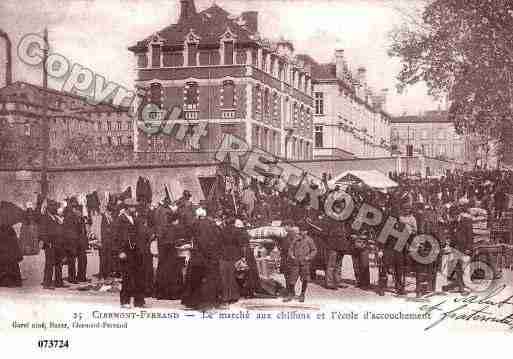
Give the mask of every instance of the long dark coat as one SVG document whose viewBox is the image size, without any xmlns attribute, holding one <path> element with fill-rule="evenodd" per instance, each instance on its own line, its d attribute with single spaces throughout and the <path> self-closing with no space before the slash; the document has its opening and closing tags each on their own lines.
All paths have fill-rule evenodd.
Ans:
<svg viewBox="0 0 513 359">
<path fill-rule="evenodd" d="M 158 239 L 159 254 L 156 278 L 156 284 L 155 291 L 157 299 L 164 299 L 171 300 L 178 299 L 182 296 L 184 280 L 183 275 L 183 270 L 185 262 L 184 258 L 178 257 L 176 247 L 179 241 L 184 235 L 182 226 L 178 224 L 168 224 L 162 231 Z"/>
<path fill-rule="evenodd" d="M 219 269 L 219 261 L 221 257 L 220 242 L 220 229 L 214 222 L 209 219 L 204 218 L 197 221 L 193 227 L 193 247 L 186 277 L 186 288 L 182 300 L 182 304 L 196 309 L 216 306 L 219 302 L 219 296 L 221 289 L 221 285 Z"/>
<path fill-rule="evenodd" d="M 21 278 L 21 274 L 19 266 L 19 262 L 23 260 L 23 256 L 21 251 L 15 231 L 11 226 L 1 225 L 0 228 L 0 286 L 13 287 L 21 286 L 22 283 Z"/>
</svg>

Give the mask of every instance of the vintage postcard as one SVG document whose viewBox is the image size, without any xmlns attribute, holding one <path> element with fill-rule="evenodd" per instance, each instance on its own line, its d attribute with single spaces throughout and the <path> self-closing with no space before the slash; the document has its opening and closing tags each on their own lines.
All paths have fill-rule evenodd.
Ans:
<svg viewBox="0 0 513 359">
<path fill-rule="evenodd" d="M 442 355 L 481 356 L 512 346 L 513 311 L 513 2 L 504 0 L 5 0 L 0 3 L 0 340 L 2 353 L 41 355 L 111 355 L 192 354 L 254 357 L 344 355 L 433 357 L 434 350 L 445 348 Z"/>
</svg>

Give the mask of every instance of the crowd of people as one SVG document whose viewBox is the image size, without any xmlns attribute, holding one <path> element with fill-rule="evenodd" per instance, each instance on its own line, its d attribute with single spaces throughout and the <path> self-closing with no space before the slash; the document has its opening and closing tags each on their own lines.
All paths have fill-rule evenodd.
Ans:
<svg viewBox="0 0 513 359">
<path fill-rule="evenodd" d="M 441 249 L 448 245 L 471 256 L 473 248 L 473 233 L 471 209 L 479 208 L 485 212 L 489 222 L 507 219 L 508 197 L 513 185 L 513 176 L 510 172 L 492 171 L 450 173 L 441 178 L 415 179 L 392 175 L 399 186 L 385 193 L 361 184 L 329 185 L 329 174 L 324 175 L 321 182 L 311 183 L 312 188 L 322 186 L 319 209 L 313 208 L 308 197 L 296 199 L 297 188 L 279 186 L 275 180 L 246 183 L 240 187 L 223 188 L 200 204 L 192 204 L 190 191 L 185 190 L 181 198 L 173 202 L 167 197 L 156 205 L 142 197 L 136 201 L 126 196 L 113 196 L 109 202 L 84 217 L 83 205 L 72 197 L 64 204 L 49 200 L 39 201 L 35 209 L 27 208 L 26 223 L 38 224 L 37 238 L 43 245 L 45 256 L 43 287 L 50 290 L 67 286 L 63 278 L 63 266 L 67 266 L 67 283 L 87 283 L 87 252 L 91 245 L 98 248 L 100 256 L 99 277 L 103 280 L 121 278 L 120 304 L 125 307 L 144 307 L 146 297 L 154 297 L 161 300 L 179 300 L 187 307 L 199 309 L 230 305 L 243 297 L 266 296 L 282 296 L 284 301 L 304 301 L 309 283 L 317 278 L 319 268 L 324 274 L 322 285 L 331 290 L 343 288 L 342 267 L 344 256 L 351 256 L 357 286 L 364 290 L 375 289 L 382 296 L 388 289 L 388 276 L 392 275 L 396 294 L 405 295 L 405 277 L 411 273 L 415 275 L 417 296 L 436 290 L 442 252 L 429 264 L 415 263 L 407 250 L 395 250 L 396 239 L 390 236 L 384 244 L 374 241 L 381 227 L 364 226 L 356 231 L 351 225 L 357 210 L 346 221 L 337 221 L 322 211 L 323 202 L 332 191 L 344 190 L 352 196 L 356 208 L 365 203 L 380 209 L 384 214 L 398 218 L 398 231 L 407 227 L 411 234 L 430 234 L 439 241 Z M 264 245 L 269 252 L 275 245 L 280 254 L 279 272 L 284 276 L 285 288 L 260 276 L 254 249 L 255 244 L 247 229 L 280 226 L 284 235 L 268 230 L 272 245 Z M 0 246 L 0 286 L 20 286 L 21 280 L 18 262 L 22 259 L 15 232 L 8 226 L 2 226 L 2 239 Z M 452 280 L 444 289 L 465 292 L 462 263 L 455 265 Z M 377 286 L 371 286 L 370 265 L 372 259 L 378 267 L 379 277 Z M 341 211 L 347 203 L 339 202 L 333 207 Z M 159 258 L 156 272 L 153 265 L 155 255 Z M 299 294 L 295 290 L 298 279 L 301 283 Z"/>
</svg>

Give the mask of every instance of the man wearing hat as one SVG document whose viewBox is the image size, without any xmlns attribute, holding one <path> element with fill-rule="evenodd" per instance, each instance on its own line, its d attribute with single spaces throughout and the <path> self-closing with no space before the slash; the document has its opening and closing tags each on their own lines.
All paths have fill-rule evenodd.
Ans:
<svg viewBox="0 0 513 359">
<path fill-rule="evenodd" d="M 295 295 L 295 286 L 298 279 L 301 279 L 302 286 L 300 295 L 298 299 L 300 302 L 304 302 L 308 283 L 311 280 L 310 275 L 310 264 L 317 254 L 317 249 L 313 240 L 307 233 L 307 224 L 302 224 L 298 233 L 293 236 L 292 241 L 290 245 L 288 254 L 290 266 L 289 267 L 289 290 L 291 291 L 284 301 L 285 302 L 291 301 Z"/>
<path fill-rule="evenodd" d="M 135 216 L 137 203 L 131 199 L 126 199 L 123 204 L 118 217 L 116 226 L 117 230 L 116 237 L 120 247 L 120 252 L 119 257 L 121 262 L 122 278 L 122 285 L 120 293 L 120 302 L 122 307 L 130 309 L 132 297 L 133 298 L 135 307 L 145 307 L 145 274 L 144 259 L 146 247 L 139 241 L 138 234 L 138 230 Z"/>
<path fill-rule="evenodd" d="M 59 208 L 59 203 L 48 199 L 48 202 L 46 212 L 43 216 L 41 222 L 41 231 L 40 238 L 43 243 L 43 248 L 45 252 L 45 258 L 43 282 L 43 288 L 48 289 L 53 289 L 56 287 L 65 287 L 62 278 L 62 259 L 64 258 L 63 239 L 63 227 L 62 208 Z"/>
<path fill-rule="evenodd" d="M 180 220 L 183 224 L 186 230 L 186 233 L 190 233 L 194 219 L 193 206 L 191 201 L 192 195 L 190 191 L 184 189 L 182 197 L 178 201 L 178 212 L 180 216 Z"/>
<path fill-rule="evenodd" d="M 457 251 L 462 254 L 466 255 L 470 255 L 472 251 L 473 237 L 472 217 L 466 211 L 468 206 L 464 205 L 460 205 L 451 207 L 450 212 L 451 221 L 449 229 L 449 235 L 450 245 L 452 249 Z M 449 268 L 453 269 L 452 273 L 448 273 L 451 283 L 450 283 L 442 288 L 443 291 L 448 291 L 457 288 L 457 291 L 462 294 L 468 294 L 465 290 L 465 285 L 463 279 L 464 269 L 462 259 L 458 257 L 455 261 Z"/>
</svg>

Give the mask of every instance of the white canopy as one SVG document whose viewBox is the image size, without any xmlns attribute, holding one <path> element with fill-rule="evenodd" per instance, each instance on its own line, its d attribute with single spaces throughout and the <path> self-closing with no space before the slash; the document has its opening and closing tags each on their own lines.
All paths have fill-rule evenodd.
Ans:
<svg viewBox="0 0 513 359">
<path fill-rule="evenodd" d="M 360 182 L 365 184 L 370 187 L 374 188 L 381 189 L 389 188 L 398 186 L 399 185 L 384 174 L 376 170 L 352 170 L 350 171 L 346 171 L 336 176 L 331 180 L 328 183 L 330 187 L 334 187 L 336 185 L 346 185 Z"/>
</svg>

